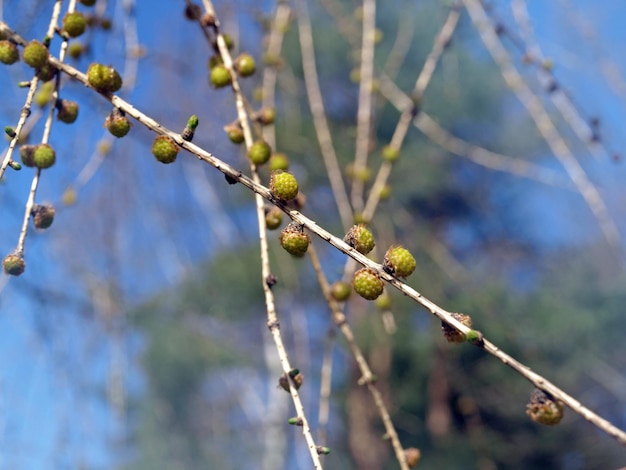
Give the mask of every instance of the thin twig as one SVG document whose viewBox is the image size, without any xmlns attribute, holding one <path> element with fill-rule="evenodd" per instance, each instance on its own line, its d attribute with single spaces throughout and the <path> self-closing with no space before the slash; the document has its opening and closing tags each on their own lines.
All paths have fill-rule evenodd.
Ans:
<svg viewBox="0 0 626 470">
<path fill-rule="evenodd" d="M 341 239 L 335 236 L 298 211 L 291 209 L 273 196 L 268 188 L 257 183 L 209 152 L 190 142 L 185 141 L 180 135 L 168 129 L 118 96 L 101 94 L 105 98 L 149 129 L 161 135 L 169 136 L 180 146 L 201 160 L 212 166 L 230 178 L 240 183 L 280 209 L 292 219 L 317 236 L 362 265 L 374 270 L 386 282 L 425 308 L 442 321 L 464 334 L 468 334 L 471 330 L 454 318 L 452 314 L 428 299 L 411 287 L 385 272 L 380 264 L 374 262 L 348 245 Z M 547 392 L 593 424 L 617 440 L 621 445 L 626 446 L 626 433 L 581 404 L 575 399 L 540 375 L 533 372 L 526 366 L 520 363 L 487 340 L 483 340 L 484 350 L 491 354 L 516 371 L 537 387 Z M 78 70 L 51 57 L 50 64 L 89 87 L 86 75 Z M 12 39 L 21 44 L 25 43 L 24 39 L 14 33 L 4 22 L 0 22 L 0 30 L 9 35 Z"/>
<path fill-rule="evenodd" d="M 321 369 L 320 380 L 320 396 L 318 410 L 318 442 L 322 445 L 326 445 L 327 441 L 327 431 L 330 414 L 330 397 L 332 389 L 332 378 L 333 362 L 332 353 L 335 337 L 335 329 L 331 326 L 328 331 L 324 351 Z"/>
<path fill-rule="evenodd" d="M 370 142 L 372 107 L 372 94 L 374 63 L 375 33 L 376 0 L 363 0 L 363 16 L 359 91 L 358 100 L 357 122 L 354 165 L 354 172 L 357 176 L 353 179 L 350 198 L 353 210 L 357 213 L 363 212 L 364 204 L 364 180 L 358 177 L 366 168 Z"/>
<path fill-rule="evenodd" d="M 375 377 L 354 337 L 354 335 L 338 303 L 332 296 L 329 284 L 324 274 L 316 251 L 312 243 L 308 250 L 309 257 L 315 271 L 323 294 L 331 310 L 333 320 L 343 335 L 349 347 L 362 375 L 358 383 L 367 385 L 369 391 L 372 396 L 384 424 L 386 433 L 390 440 L 400 467 L 403 470 L 409 470 L 403 449 L 388 411 L 381 394 L 375 384 Z"/>
<path fill-rule="evenodd" d="M 443 128 L 425 112 L 421 111 L 417 117 L 413 120 L 413 124 L 431 140 L 449 152 L 458 156 L 466 158 L 475 163 L 495 171 L 499 171 L 534 180 L 545 184 L 573 190 L 572 183 L 558 172 L 540 166 L 527 161 L 490 151 L 479 146 L 467 142 L 454 136 Z M 381 92 L 397 110 L 402 111 L 414 105 L 413 101 L 403 92 L 386 76 L 382 75 L 379 79 Z"/>
<path fill-rule="evenodd" d="M 281 3 L 277 5 L 271 29 L 269 35 L 268 45 L 265 52 L 266 56 L 273 59 L 280 57 L 284 37 L 284 33 L 288 24 L 291 12 L 291 8 L 285 3 Z M 268 65 L 263 70 L 262 98 L 263 108 L 275 108 L 275 91 L 279 67 L 272 65 Z M 276 147 L 275 126 L 263 126 L 263 138 L 272 148 Z"/>
</svg>

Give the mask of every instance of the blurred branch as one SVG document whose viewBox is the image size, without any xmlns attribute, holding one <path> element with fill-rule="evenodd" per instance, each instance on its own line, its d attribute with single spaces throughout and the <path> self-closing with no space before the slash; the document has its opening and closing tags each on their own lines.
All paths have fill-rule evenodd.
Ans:
<svg viewBox="0 0 626 470">
<path fill-rule="evenodd" d="M 413 120 L 413 124 L 431 140 L 449 152 L 461 157 L 467 158 L 477 164 L 495 171 L 500 171 L 541 182 L 545 184 L 569 189 L 573 189 L 571 183 L 558 172 L 540 166 L 520 159 L 497 153 L 467 142 L 454 136 L 444 129 L 425 112 L 421 111 L 419 115 Z M 401 111 L 414 106 L 414 102 L 385 75 L 382 75 L 379 80 L 382 93 L 397 110 Z"/>
<path fill-rule="evenodd" d="M 388 76 L 392 77 L 396 76 L 410 49 L 415 30 L 415 20 L 410 16 L 403 14 L 402 10 L 400 10 L 401 14 L 398 20 L 398 25 L 396 38 L 394 43 L 383 67 L 383 69 Z"/>
<path fill-rule="evenodd" d="M 327 431 L 330 414 L 330 397 L 332 389 L 332 378 L 333 362 L 332 353 L 335 337 L 335 329 L 331 326 L 328 331 L 324 349 L 320 378 L 320 396 L 318 410 L 318 440 L 322 446 L 327 444 Z"/>
<path fill-rule="evenodd" d="M 362 38 L 360 64 L 360 74 L 357 117 L 356 144 L 354 163 L 354 169 L 355 175 L 359 175 L 366 169 L 370 143 L 372 108 L 372 95 L 374 64 L 375 32 L 376 0 L 363 0 L 363 7 Z M 362 178 L 357 177 L 353 179 L 350 198 L 353 210 L 357 213 L 363 212 L 364 204 L 364 182 Z"/>
<path fill-rule="evenodd" d="M 289 23 L 289 18 L 292 12 L 291 8 L 284 3 L 279 3 L 276 8 L 272 25 L 269 35 L 268 44 L 264 55 L 271 61 L 263 70 L 263 79 L 262 92 L 263 108 L 275 108 L 275 90 L 279 67 L 272 61 L 276 60 L 280 57 L 284 37 L 284 33 Z M 275 126 L 263 126 L 263 136 L 265 141 L 269 143 L 272 148 L 276 148 Z"/>
<path fill-rule="evenodd" d="M 587 204 L 596 218 L 608 244 L 614 249 L 619 251 L 620 239 L 620 234 L 600 194 L 588 178 L 584 170 L 575 158 L 544 108 L 541 102 L 531 90 L 521 76 L 513 64 L 506 49 L 504 48 L 483 7 L 480 0 L 463 0 L 473 22 L 484 44 L 500 68 L 504 80 L 530 114 L 537 128 L 553 153 L 563 166 Z"/>
<path fill-rule="evenodd" d="M 399 119 L 388 147 L 396 152 L 400 151 L 412 121 L 419 109 L 425 91 L 432 77 L 441 56 L 449 43 L 458 23 L 459 15 L 459 7 L 454 7 L 450 11 L 444 24 L 436 37 L 432 48 L 419 75 L 412 93 L 413 99 L 412 105 L 405 108 Z M 387 182 L 393 162 L 386 158 L 380 168 L 368 198 L 363 213 L 363 217 L 366 221 L 371 219 L 380 200 L 380 194 Z"/>
<path fill-rule="evenodd" d="M 305 0 L 297 0 L 298 14 L 298 28 L 304 78 L 310 108 L 313 118 L 314 125 L 323 160 L 342 223 L 343 228 L 347 231 L 352 224 L 353 215 L 346 189 L 339 166 L 326 115 L 318 77 L 310 18 Z"/>
<path fill-rule="evenodd" d="M 568 95 L 559 85 L 551 70 L 552 66 L 547 62 L 539 45 L 534 36 L 533 29 L 528 13 L 525 0 L 513 0 L 511 4 L 514 16 L 518 24 L 525 51 L 525 62 L 534 63 L 539 80 L 543 87 L 547 92 L 552 102 L 566 122 L 594 157 L 599 158 L 604 154 L 610 154 L 603 144 L 597 130 L 591 128 L 588 120 L 584 119 Z"/>
<path fill-rule="evenodd" d="M 599 43 L 597 34 L 588 21 L 579 14 L 575 12 L 575 7 L 570 0 L 559 0 L 562 5 L 561 11 L 565 12 L 571 19 L 572 24 L 578 29 L 587 43 L 591 43 L 593 47 L 593 56 L 598 60 L 600 67 L 599 67 L 605 78 L 608 84 L 618 96 L 624 100 L 626 99 L 626 81 L 617 63 L 609 58 Z"/>
</svg>

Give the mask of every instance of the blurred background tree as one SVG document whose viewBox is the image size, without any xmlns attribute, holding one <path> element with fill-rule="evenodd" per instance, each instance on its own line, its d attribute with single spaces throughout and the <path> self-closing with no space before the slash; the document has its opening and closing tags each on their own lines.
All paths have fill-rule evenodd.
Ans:
<svg viewBox="0 0 626 470">
<path fill-rule="evenodd" d="M 4 460 L 10 468 L 34 468 L 51 457 L 55 468 L 311 468 L 300 429 L 285 424 L 294 413 L 289 397 L 277 385 L 281 371 L 266 326 L 253 198 L 241 185 L 228 186 L 221 174 L 183 154 L 174 165 L 161 166 L 149 155 L 153 134 L 136 123 L 128 137 L 114 142 L 101 126 L 112 107 L 92 92 L 68 80 L 60 93 L 81 103 L 78 126 L 53 125 L 52 141 L 61 159 L 45 176 L 39 193 L 57 206 L 57 217 L 50 231 L 28 233 L 26 274 L 4 285 L 1 301 L 3 329 L 18 338 L 4 347 Z M 451 135 L 561 175 L 567 189 L 483 167 L 450 152 L 412 127 L 389 179 L 391 192 L 371 221 L 380 259 L 386 247 L 399 242 L 413 252 L 419 267 L 408 283 L 450 311 L 470 313 L 477 328 L 506 351 L 550 379 L 619 427 L 625 427 L 623 326 L 620 321 L 624 292 L 623 256 L 605 242 L 593 216 L 560 169 L 486 52 L 465 12 L 419 106 Z M 447 344 L 438 321 L 390 288 L 391 314 L 355 296 L 345 305 L 349 322 L 375 373 L 403 445 L 421 449 L 420 469 L 614 468 L 626 464 L 626 453 L 617 443 L 571 412 L 558 427 L 540 427 L 523 413 L 532 387 L 527 382 L 479 349 Z M 124 76 L 123 97 L 167 127 L 182 130 L 189 114 L 198 114 L 201 124 L 193 141 L 239 169 L 248 168 L 244 152 L 229 141 L 222 127 L 237 118 L 232 93 L 208 86 L 209 46 L 195 22 L 184 20 L 184 1 L 150 4 L 98 1 L 94 7 L 79 7 L 95 19 L 82 41 L 86 50 L 72 65 L 84 71 L 93 60 L 113 64 Z M 278 231 L 269 234 L 281 329 L 292 361 L 306 376 L 301 391 L 313 429 L 317 433 L 320 379 L 325 351 L 331 351 L 333 362 L 330 422 L 323 444 L 332 448 L 325 469 L 398 468 L 380 420 L 345 343 L 337 334 L 309 263 L 291 258 L 278 246 Z M 296 2 L 293 6 L 280 57 L 265 57 L 265 68 L 278 70 L 276 149 L 287 154 L 307 200 L 302 212 L 341 237 L 343 229 L 321 158 L 304 84 Z M 348 182 L 355 145 L 359 79 L 360 13 L 358 2 L 327 0 L 310 4 L 321 89 L 340 165 Z M 378 4 L 375 74 L 381 81 L 388 75 L 408 96 L 451 6 L 442 1 L 392 1 Z M 224 29 L 235 38 L 236 49 L 256 56 L 260 71 L 242 85 L 254 108 L 260 107 L 261 64 L 276 5 L 271 2 L 215 2 Z M 32 173 L 24 170 L 4 177 L 2 238 L 7 253 L 17 237 Z M 385 98 L 384 83 L 375 83 L 368 188 L 380 164 L 382 149 L 391 139 L 400 113 Z M 614 221 L 622 215 L 621 165 L 605 154 L 599 161 L 587 158 L 585 145 L 574 147 L 586 170 L 598 181 Z M 41 37 L 51 13 L 45 1 L 4 6 L 4 21 L 26 38 Z M 25 93 L 14 84 L 26 78 L 22 65 L 2 69 L 5 123 L 16 121 Z M 313 239 L 330 282 L 341 279 L 345 256 Z M 574 66 L 561 78 L 588 110 L 595 101 L 581 93 L 596 82 L 566 81 L 579 69 Z M 616 135 L 617 125 L 607 98 L 598 99 L 605 134 Z M 29 137 L 36 143 L 49 103 L 34 111 Z M 500 24 L 515 28 L 505 4 L 489 10 Z M 556 6 L 537 10 L 538 25 L 556 16 Z M 572 15 L 562 41 L 579 35 Z M 45 415 L 38 440 L 29 431 Z"/>
</svg>

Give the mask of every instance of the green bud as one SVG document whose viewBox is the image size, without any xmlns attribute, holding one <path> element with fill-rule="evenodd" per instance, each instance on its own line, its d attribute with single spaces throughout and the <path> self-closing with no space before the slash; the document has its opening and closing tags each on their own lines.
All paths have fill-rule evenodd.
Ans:
<svg viewBox="0 0 626 470">
<path fill-rule="evenodd" d="M 198 119 L 197 115 L 193 114 L 188 120 L 187 125 L 186 127 L 191 129 L 194 130 L 196 129 L 199 123 L 199 119 Z"/>
</svg>

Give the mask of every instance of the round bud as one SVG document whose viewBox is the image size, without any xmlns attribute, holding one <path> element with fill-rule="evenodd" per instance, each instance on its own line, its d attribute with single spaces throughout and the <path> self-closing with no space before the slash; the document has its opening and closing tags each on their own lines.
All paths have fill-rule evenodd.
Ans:
<svg viewBox="0 0 626 470">
<path fill-rule="evenodd" d="M 404 449 L 404 454 L 407 464 L 409 468 L 415 468 L 418 463 L 421 457 L 421 453 L 419 449 L 413 447 Z"/>
<path fill-rule="evenodd" d="M 280 227 L 282 220 L 283 213 L 278 207 L 272 206 L 272 208 L 266 211 L 266 226 L 268 230 L 274 230 Z"/>
<path fill-rule="evenodd" d="M 49 52 L 47 48 L 39 41 L 33 40 L 28 45 L 24 47 L 23 54 L 23 61 L 28 65 L 35 69 L 38 69 L 42 67 L 47 63 L 49 56 Z"/>
<path fill-rule="evenodd" d="M 454 327 L 442 321 L 442 330 L 447 341 L 451 343 L 460 344 L 464 343 L 466 340 L 465 334 L 459 331 Z M 472 320 L 470 316 L 465 314 L 459 313 L 452 313 L 452 317 L 461 323 L 471 329 L 472 324 Z"/>
<path fill-rule="evenodd" d="M 21 275 L 25 269 L 25 262 L 22 255 L 16 254 L 9 254 L 4 258 L 2 263 L 3 267 L 5 273 L 10 275 L 17 276 Z"/>
<path fill-rule="evenodd" d="M 110 114 L 106 119 L 104 125 L 110 133 L 114 136 L 118 138 L 124 137 L 130 131 L 131 125 L 129 120 L 122 111 L 115 107 Z"/>
<path fill-rule="evenodd" d="M 45 204 L 43 205 L 37 205 L 34 207 L 32 212 L 34 225 L 37 229 L 46 229 L 50 227 L 53 223 L 55 214 L 55 210 L 53 206 L 49 204 Z"/>
<path fill-rule="evenodd" d="M 155 139 L 152 148 L 152 152 L 155 157 L 158 161 L 162 163 L 167 164 L 171 163 L 175 161 L 179 150 L 179 148 L 176 144 L 173 139 L 168 136 L 159 135 Z"/>
<path fill-rule="evenodd" d="M 358 295 L 359 295 L 367 300 L 375 300 L 384 292 L 384 283 L 376 272 L 369 268 L 362 268 L 354 273 L 352 281 L 353 286 Z"/>
<path fill-rule="evenodd" d="M 7 40 L 0 40 L 0 62 L 9 65 L 13 64 L 19 60 L 19 52 L 17 46 L 13 43 Z"/>
<path fill-rule="evenodd" d="M 99 26 L 105 31 L 106 31 L 110 30 L 112 26 L 112 22 L 110 19 L 106 18 L 100 18 L 99 21 Z"/>
<path fill-rule="evenodd" d="M 63 204 L 67 206 L 69 206 L 75 204 L 77 199 L 77 193 L 75 189 L 70 187 L 64 192 L 61 199 Z"/>
<path fill-rule="evenodd" d="M 221 56 L 217 54 L 213 55 L 209 58 L 208 66 L 211 71 L 214 68 L 218 65 L 223 65 L 223 60 Z"/>
<path fill-rule="evenodd" d="M 290 385 L 294 385 L 297 391 L 301 387 L 304 378 L 302 373 L 297 369 L 292 369 L 288 375 L 283 373 L 279 379 L 279 386 L 286 391 L 289 392 L 290 388 Z"/>
<path fill-rule="evenodd" d="M 372 172 L 370 168 L 365 167 L 363 168 L 358 169 L 360 170 L 354 172 L 354 179 L 365 183 L 366 182 L 370 180 L 372 176 Z"/>
<path fill-rule="evenodd" d="M 298 194 L 299 188 L 296 178 L 291 173 L 276 171 L 271 174 L 270 183 L 270 192 L 278 199 L 282 201 L 289 201 L 295 198 Z"/>
<path fill-rule="evenodd" d="M 210 82 L 214 88 L 222 88 L 227 86 L 231 84 L 232 78 L 228 70 L 224 65 L 219 64 L 212 68 L 210 75 Z"/>
<path fill-rule="evenodd" d="M 374 35 L 374 42 L 375 44 L 379 44 L 382 40 L 384 36 L 384 35 L 381 29 L 377 28 L 375 28 Z"/>
<path fill-rule="evenodd" d="M 274 171 L 279 170 L 286 171 L 289 166 L 289 160 L 287 156 L 283 153 L 273 153 L 269 160 L 268 167 L 270 171 Z"/>
<path fill-rule="evenodd" d="M 188 4 L 185 8 L 184 12 L 185 18 L 191 21 L 200 19 L 202 15 L 202 10 L 200 6 L 195 4 Z"/>
<path fill-rule="evenodd" d="M 223 38 L 228 50 L 232 50 L 234 46 L 234 40 L 231 35 L 227 34 L 222 34 Z"/>
<path fill-rule="evenodd" d="M 90 85 L 98 91 L 102 93 L 106 93 L 118 91 L 122 85 L 122 80 L 118 72 L 112 67 L 106 66 L 102 64 L 95 63 L 90 65 L 87 72 L 87 77 Z"/>
<path fill-rule="evenodd" d="M 390 162 L 394 162 L 398 159 L 400 154 L 398 149 L 395 147 L 391 145 L 386 145 L 382 150 L 381 154 L 383 159 Z"/>
<path fill-rule="evenodd" d="M 82 43 L 78 41 L 74 41 L 69 45 L 68 50 L 68 54 L 71 58 L 76 60 L 80 58 L 85 51 L 85 47 Z"/>
<path fill-rule="evenodd" d="M 261 165 L 265 163 L 270 159 L 271 153 L 271 149 L 270 145 L 266 141 L 258 140 L 251 146 L 248 152 L 248 158 L 256 165 Z"/>
<path fill-rule="evenodd" d="M 480 347 L 484 347 L 484 339 L 483 334 L 479 331 L 475 330 L 471 330 L 465 335 L 466 337 L 466 341 L 473 345 Z"/>
<path fill-rule="evenodd" d="M 349 284 L 345 282 L 341 281 L 337 281 L 331 285 L 331 295 L 336 301 L 340 302 L 344 302 L 350 297 L 351 293 L 351 288 Z"/>
<path fill-rule="evenodd" d="M 109 92 L 115 92 L 122 88 L 123 83 L 122 79 L 118 72 L 112 67 L 109 67 L 110 78 L 108 79 L 110 80 L 109 87 Z"/>
<path fill-rule="evenodd" d="M 364 224 L 353 225 L 344 238 L 344 241 L 359 252 L 363 254 L 367 254 L 371 252 L 375 246 L 375 242 L 372 233 L 368 230 Z"/>
<path fill-rule="evenodd" d="M 89 84 L 94 88 L 99 91 L 107 91 L 109 84 L 110 76 L 108 67 L 102 64 L 95 63 L 90 65 L 87 72 L 87 76 Z"/>
<path fill-rule="evenodd" d="M 242 53 L 235 61 L 235 68 L 240 76 L 244 77 L 248 77 L 254 74 L 256 70 L 256 66 L 254 58 L 250 54 Z"/>
<path fill-rule="evenodd" d="M 390 274 L 394 275 L 399 278 L 405 278 L 412 274 L 416 267 L 416 261 L 410 252 L 402 246 L 396 245 L 389 248 L 384 256 L 383 265 L 384 270 Z"/>
<path fill-rule="evenodd" d="M 556 425 L 562 420 L 564 413 L 564 407 L 563 402 L 550 396 L 545 392 L 537 388 L 535 388 L 531 394 L 530 400 L 527 405 L 526 414 L 534 421 L 541 424 L 551 426 Z"/>
<path fill-rule="evenodd" d="M 380 200 L 384 200 L 388 199 L 391 195 L 392 190 L 390 185 L 384 185 L 381 189 L 379 195 Z"/>
<path fill-rule="evenodd" d="M 55 164 L 56 156 L 54 149 L 48 144 L 40 144 L 35 147 L 33 155 L 33 161 L 35 166 L 41 169 L 45 169 L 50 167 Z"/>
<path fill-rule="evenodd" d="M 224 129 L 227 133 L 228 137 L 232 142 L 236 144 L 240 144 L 244 142 L 245 138 L 242 128 L 237 124 L 230 124 L 232 125 L 225 126 Z"/>
<path fill-rule="evenodd" d="M 79 36 L 83 34 L 85 30 L 86 26 L 86 22 L 85 18 L 82 13 L 78 12 L 72 12 L 65 15 L 63 19 L 63 29 L 69 37 L 74 38 Z"/>
<path fill-rule="evenodd" d="M 55 77 L 57 72 L 55 68 L 48 62 L 36 70 L 36 75 L 38 79 L 45 83 L 51 81 Z"/>
<path fill-rule="evenodd" d="M 105 126 L 112 135 L 118 138 L 124 137 L 130 131 L 131 125 L 130 121 L 127 117 L 123 116 L 124 117 L 116 117 L 112 119 L 107 119 L 107 122 L 105 122 Z"/>
<path fill-rule="evenodd" d="M 375 302 L 376 307 L 381 311 L 385 311 L 390 310 L 391 306 L 391 297 L 386 293 L 384 293 L 384 294 L 377 298 Z"/>
<path fill-rule="evenodd" d="M 280 240 L 281 246 L 294 257 L 303 257 L 307 250 L 310 242 L 310 238 L 308 234 L 304 233 L 301 225 L 294 222 L 292 222 L 281 231 Z"/>
<path fill-rule="evenodd" d="M 62 99 L 57 104 L 57 119 L 62 122 L 67 123 L 73 123 L 77 118 L 79 110 L 79 105 L 74 101 Z"/>
<path fill-rule="evenodd" d="M 272 107 L 266 107 L 259 110 L 255 115 L 255 120 L 264 126 L 272 124 L 275 122 L 276 114 L 276 110 Z"/>
<path fill-rule="evenodd" d="M 39 88 L 34 97 L 34 101 L 39 107 L 43 107 L 47 105 L 50 101 L 52 97 L 54 89 L 54 83 L 50 82 L 45 83 Z"/>
<path fill-rule="evenodd" d="M 34 145 L 27 144 L 20 147 L 20 157 L 23 164 L 28 167 L 35 167 L 34 158 L 34 153 L 36 146 Z"/>
</svg>

